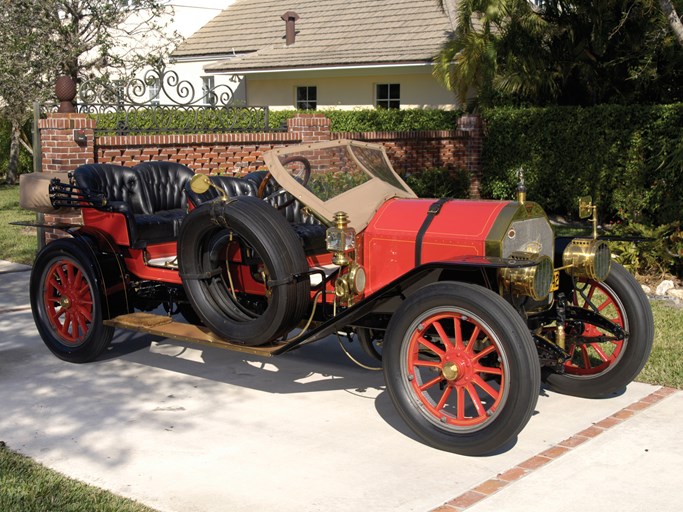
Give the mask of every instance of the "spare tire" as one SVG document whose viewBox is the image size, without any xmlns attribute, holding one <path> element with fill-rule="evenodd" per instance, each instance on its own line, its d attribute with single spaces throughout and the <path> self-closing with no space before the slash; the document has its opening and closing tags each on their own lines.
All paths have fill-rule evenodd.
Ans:
<svg viewBox="0 0 683 512">
<path fill-rule="evenodd" d="M 297 279 L 293 276 L 309 270 L 301 243 L 292 228 L 280 213 L 259 199 L 249 196 L 241 196 L 225 202 L 216 201 L 199 206 L 188 214 L 182 224 L 178 241 L 179 270 L 188 299 L 203 323 L 215 333 L 228 340 L 250 346 L 265 344 L 291 331 L 306 314 L 310 301 L 310 282 L 308 278 Z M 237 265 L 230 265 L 233 273 L 229 274 L 228 259 L 240 259 L 243 271 L 248 268 L 252 278 L 264 286 L 261 293 L 248 292 L 230 284 L 238 282 Z"/>
</svg>

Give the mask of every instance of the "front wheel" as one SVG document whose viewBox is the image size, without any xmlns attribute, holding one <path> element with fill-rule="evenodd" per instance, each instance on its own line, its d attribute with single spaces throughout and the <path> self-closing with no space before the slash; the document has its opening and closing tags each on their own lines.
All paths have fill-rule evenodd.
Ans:
<svg viewBox="0 0 683 512">
<path fill-rule="evenodd" d="M 103 325 L 103 301 L 99 291 L 99 283 L 94 258 L 87 250 L 72 239 L 60 239 L 46 245 L 36 257 L 30 279 L 30 291 L 32 311 L 37 328 L 46 346 L 58 357 L 66 361 L 77 363 L 89 362 L 95 359 L 107 348 L 114 334 L 114 328 Z"/>
<path fill-rule="evenodd" d="M 634 277 L 619 264 L 612 263 L 610 274 L 605 281 L 578 280 L 572 295 L 572 305 L 595 311 L 623 329 L 628 335 L 624 337 L 603 341 L 609 333 L 589 323 L 567 326 L 567 347 L 570 357 L 564 364 L 564 374 L 549 373 L 545 379 L 550 389 L 566 394 L 588 398 L 599 398 L 621 390 L 635 378 L 645 365 L 652 347 L 654 332 L 654 321 L 648 300 Z"/>
<path fill-rule="evenodd" d="M 529 420 L 537 402 L 540 388 L 540 369 L 533 341 L 526 325 L 517 312 L 498 295 L 479 286 L 452 282 L 441 282 L 426 286 L 409 297 L 394 314 L 389 324 L 384 341 L 383 362 L 387 389 L 397 410 L 414 432 L 429 444 L 440 449 L 466 455 L 483 455 L 501 448 L 518 434 Z"/>
</svg>

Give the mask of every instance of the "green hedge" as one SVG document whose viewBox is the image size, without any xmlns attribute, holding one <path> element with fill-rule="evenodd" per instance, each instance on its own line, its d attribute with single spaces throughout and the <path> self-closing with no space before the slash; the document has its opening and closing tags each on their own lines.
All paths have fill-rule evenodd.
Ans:
<svg viewBox="0 0 683 512">
<path fill-rule="evenodd" d="M 91 115 L 96 119 L 98 130 L 104 130 L 100 133 L 107 135 L 116 135 L 117 131 L 123 129 L 126 134 L 134 135 L 147 133 L 160 134 L 218 132 L 261 131 L 265 129 L 265 118 L 263 110 L 254 110 L 247 108 L 236 108 L 228 110 L 205 108 L 179 108 L 162 106 L 157 108 L 147 108 L 126 112 L 114 112 Z"/>
<path fill-rule="evenodd" d="M 538 202 L 550 213 L 576 217 L 578 197 L 591 194 L 599 206 L 601 222 L 611 223 L 610 230 L 613 234 L 651 237 L 653 242 L 635 244 L 622 243 L 612 246 L 621 261 L 635 271 L 650 273 L 671 272 L 680 276 L 683 272 L 683 156 L 683 104 L 649 106 L 628 106 L 606 105 L 591 108 L 563 107 L 519 109 L 513 108 L 497 108 L 484 111 L 487 134 L 484 145 L 482 190 L 484 196 L 495 198 L 511 198 L 517 181 L 516 170 L 523 167 L 529 199 Z"/>
<path fill-rule="evenodd" d="M 165 128 L 160 133 L 196 133 L 195 126 L 203 126 L 207 130 L 213 132 L 244 131 L 259 131 L 264 129 L 263 112 L 238 108 L 229 110 L 195 109 L 177 110 L 162 108 L 143 109 L 126 114 L 120 113 L 94 114 L 99 129 L 111 130 L 107 133 L 115 134 L 118 124 L 125 125 L 132 135 Z M 331 121 L 331 131 L 339 132 L 448 130 L 455 128 L 457 120 L 461 113 L 457 111 L 445 111 L 434 109 L 414 109 L 398 110 L 376 109 L 358 109 L 350 111 L 332 110 L 320 110 L 315 112 L 325 114 Z M 269 112 L 269 126 L 271 130 L 286 129 L 286 121 L 298 113 L 311 113 L 311 111 L 282 110 Z"/>
<path fill-rule="evenodd" d="M 591 194 L 598 203 L 604 220 L 633 221 L 649 225 L 659 225 L 683 220 L 683 104 L 651 106 L 632 106 L 604 105 L 591 108 L 563 107 L 518 109 L 512 108 L 498 108 L 485 111 L 486 131 L 483 158 L 484 174 L 481 187 L 485 196 L 496 198 L 512 197 L 518 168 L 523 167 L 529 198 L 543 204 L 547 211 L 560 214 L 576 213 L 578 197 Z"/>
<path fill-rule="evenodd" d="M 457 120 L 463 112 L 432 109 L 366 109 L 344 110 L 323 109 L 315 112 L 323 114 L 331 120 L 331 132 L 338 132 L 406 131 L 450 130 L 455 129 Z M 270 111 L 270 126 L 276 128 L 280 126 L 297 113 L 310 114 L 311 111 L 284 110 L 284 111 Z"/>
</svg>

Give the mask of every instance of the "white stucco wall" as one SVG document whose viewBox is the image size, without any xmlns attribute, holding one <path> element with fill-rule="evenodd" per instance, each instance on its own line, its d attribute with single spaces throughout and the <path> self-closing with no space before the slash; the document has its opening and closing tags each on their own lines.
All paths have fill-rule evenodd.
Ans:
<svg viewBox="0 0 683 512">
<path fill-rule="evenodd" d="M 267 105 L 274 109 L 290 109 L 295 107 L 296 88 L 300 86 L 317 86 L 318 109 L 327 108 L 350 109 L 361 107 L 374 107 L 376 84 L 399 83 L 401 93 L 401 108 L 440 108 L 447 109 L 456 107 L 456 101 L 452 93 L 439 84 L 432 76 L 430 66 L 420 72 L 377 74 L 348 76 L 315 76 L 315 72 L 308 72 L 298 77 L 277 75 L 273 73 L 266 75 L 248 75 L 246 81 L 246 98 L 249 105 L 258 106 Z M 346 71 L 347 74 L 354 71 Z"/>
</svg>

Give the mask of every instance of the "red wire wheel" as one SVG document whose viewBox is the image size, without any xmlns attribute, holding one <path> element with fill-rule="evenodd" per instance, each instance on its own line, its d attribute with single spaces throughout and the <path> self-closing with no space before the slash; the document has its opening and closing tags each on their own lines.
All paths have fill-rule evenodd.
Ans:
<svg viewBox="0 0 683 512">
<path fill-rule="evenodd" d="M 457 431 L 480 427 L 494 420 L 499 406 L 509 391 L 506 376 L 507 357 L 498 339 L 480 319 L 473 317 L 471 313 L 457 308 L 444 308 L 433 311 L 410 327 L 412 335 L 405 347 L 406 373 L 414 394 L 430 414 L 429 418 L 446 428 L 452 428 Z"/>
<path fill-rule="evenodd" d="M 647 361 L 652 347 L 654 332 L 654 324 L 650 304 L 641 287 L 629 272 L 622 266 L 613 262 L 606 281 L 578 280 L 571 294 L 573 305 L 590 309 L 623 328 L 626 334 L 622 339 L 613 339 L 611 334 L 590 323 L 577 324 L 567 323 L 567 350 L 571 357 L 563 365 L 564 373 L 545 373 L 544 379 L 550 389 L 563 393 L 588 398 L 598 398 L 621 392 L 639 373 Z"/>
<path fill-rule="evenodd" d="M 532 338 L 525 323 L 515 309 L 497 294 L 481 286 L 455 282 L 439 282 L 425 286 L 409 296 L 393 314 L 384 338 L 382 357 L 387 390 L 400 415 L 418 436 L 432 446 L 445 450 L 466 455 L 482 455 L 497 451 L 513 440 L 529 420 L 538 399 L 540 384 L 540 367 Z"/>
<path fill-rule="evenodd" d="M 614 341 L 573 344 L 569 347 L 570 358 L 564 363 L 565 374 L 574 375 L 593 375 L 598 374 L 606 370 L 611 366 L 618 363 L 619 359 L 624 352 L 624 339 Z M 580 280 L 577 284 L 573 294 L 573 305 L 598 312 L 604 317 L 628 332 L 629 328 L 623 305 L 614 291 L 604 283 L 587 280 Z M 599 338 L 610 334 L 592 324 L 585 324 L 581 335 L 585 338 Z"/>
<path fill-rule="evenodd" d="M 94 360 L 107 348 L 113 336 L 114 328 L 103 325 L 103 299 L 100 290 L 99 265 L 93 253 L 85 243 L 76 238 L 65 238 L 47 244 L 37 256 L 32 269 L 30 284 L 31 305 L 36 326 L 45 344 L 57 357 L 70 362 L 80 363 Z"/>
<path fill-rule="evenodd" d="M 67 344 L 75 346 L 81 345 L 86 340 L 86 335 L 92 327 L 93 315 L 93 296 L 91 286 L 85 276 L 82 268 L 72 260 L 65 259 L 54 262 L 46 272 L 45 286 L 43 292 L 43 300 L 48 318 L 56 334 Z"/>
</svg>

